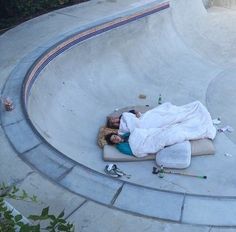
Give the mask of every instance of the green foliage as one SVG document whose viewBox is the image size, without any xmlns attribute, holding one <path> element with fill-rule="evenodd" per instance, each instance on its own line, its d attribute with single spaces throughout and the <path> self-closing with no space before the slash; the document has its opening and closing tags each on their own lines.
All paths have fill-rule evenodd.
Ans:
<svg viewBox="0 0 236 232">
<path fill-rule="evenodd" d="M 23 218 L 21 214 L 14 215 L 13 211 L 6 206 L 5 199 L 8 198 L 19 200 L 34 202 L 38 202 L 35 195 L 31 196 L 27 194 L 26 190 L 21 190 L 14 185 L 12 186 L 8 186 L 3 182 L 0 186 L 0 232 L 15 232 L 16 230 L 20 232 L 41 232 L 39 231 L 57 232 L 61 231 L 68 232 L 74 232 L 74 225 L 68 222 L 64 218 L 64 210 L 57 216 L 49 213 L 49 206 L 43 209 L 40 215 L 31 215 L 27 218 L 34 222 L 33 225 L 26 223 L 22 220 Z M 44 228 L 41 227 L 41 221 L 47 222 L 47 226 Z"/>
<path fill-rule="evenodd" d="M 54 9 L 59 8 L 63 6 L 70 5 L 77 3 L 87 1 L 85 0 L 0 0 L 0 29 L 8 27 L 21 22 L 28 19 L 47 12 Z"/>
<path fill-rule="evenodd" d="M 19 17 L 25 17 L 35 13 L 39 11 L 45 10 L 50 8 L 54 8 L 67 3 L 72 2 L 72 0 L 10 0 L 6 1 L 4 0 L 0 0 L 1 6 L 0 10 L 0 14 L 4 17 L 14 17 L 12 16 Z"/>
</svg>

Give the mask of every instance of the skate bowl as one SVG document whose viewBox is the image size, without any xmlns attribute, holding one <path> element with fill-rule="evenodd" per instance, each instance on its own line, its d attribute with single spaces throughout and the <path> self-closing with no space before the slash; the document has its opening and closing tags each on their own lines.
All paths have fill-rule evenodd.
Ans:
<svg viewBox="0 0 236 232">
<path fill-rule="evenodd" d="M 97 144 L 97 135 L 100 127 L 105 124 L 107 115 L 118 108 L 134 105 L 157 105 L 158 97 L 161 93 L 164 100 L 180 106 L 199 99 L 206 106 L 213 118 L 220 117 L 223 125 L 230 125 L 236 129 L 235 113 L 233 107 L 235 100 L 235 80 L 236 46 L 234 42 L 236 38 L 236 31 L 233 26 L 236 22 L 236 14 L 233 3 L 228 9 L 219 7 L 219 1 L 207 9 L 201 0 L 190 2 L 185 0 L 151 1 L 141 6 L 134 3 L 133 8 L 98 22 L 84 26 L 74 31 L 60 36 L 40 47 L 24 58 L 10 76 L 2 94 L 12 96 L 15 106 L 14 112 L 2 112 L 2 124 L 10 141 L 22 159 L 56 182 L 76 193 L 98 202 L 123 210 L 141 215 L 183 223 L 220 226 L 236 226 L 232 215 L 236 211 L 235 168 L 236 158 L 235 149 L 236 135 L 219 133 L 214 142 L 216 154 L 212 156 L 192 157 L 191 166 L 183 172 L 207 175 L 207 180 L 203 180 L 167 174 L 163 180 L 152 174 L 153 161 L 126 163 L 118 163 L 119 168 L 132 176 L 131 178 L 114 179 L 104 174 L 104 168 L 107 163 L 102 160 L 102 151 Z M 137 204 L 141 193 L 144 201 Z M 146 99 L 139 99 L 140 94 L 146 95 Z M 155 208 L 158 203 L 165 211 Z M 205 212 L 205 205 L 209 206 Z M 227 217 L 221 217 L 224 213 Z"/>
</svg>

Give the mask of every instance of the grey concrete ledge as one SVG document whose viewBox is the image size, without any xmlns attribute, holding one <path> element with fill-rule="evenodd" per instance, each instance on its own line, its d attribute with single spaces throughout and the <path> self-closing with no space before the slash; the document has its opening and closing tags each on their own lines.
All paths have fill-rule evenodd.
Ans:
<svg viewBox="0 0 236 232">
<path fill-rule="evenodd" d="M 122 181 L 118 180 L 114 180 L 104 175 L 97 175 L 97 173 L 87 169 L 87 168 L 76 166 L 71 171 L 68 175 L 64 176 L 59 182 L 61 185 L 80 195 L 104 204 L 110 204 L 115 196 L 117 192 L 122 186 Z"/>
<path fill-rule="evenodd" d="M 4 128 L 5 132 L 14 148 L 19 154 L 21 154 L 32 149 L 36 147 L 40 144 L 42 143 L 41 139 L 35 134 L 26 120 L 22 120 L 6 126 L 4 126 Z"/>
<path fill-rule="evenodd" d="M 88 232 L 93 231 L 100 232 L 104 232 L 111 231 L 109 232 L 125 231 L 129 232 L 136 231 L 142 232 L 146 231 L 151 232 L 163 232 L 161 231 L 170 232 L 210 232 L 211 227 L 202 226 L 184 225 L 176 223 L 168 222 L 163 223 L 163 221 L 150 218 L 146 218 L 135 215 L 130 214 L 104 206 L 102 206 L 93 202 L 87 201 L 83 206 L 72 215 L 69 219 L 73 220 L 78 229 L 84 231 Z M 86 224 L 86 229 L 83 225 L 83 221 L 88 222 L 84 224 Z"/>
<path fill-rule="evenodd" d="M 219 226 L 236 226 L 235 213 L 236 215 L 236 203 L 235 199 L 223 199 L 217 198 L 197 197 L 187 196 L 185 200 L 184 208 L 183 213 L 183 217 L 182 222 L 192 224 L 199 224 Z"/>
<path fill-rule="evenodd" d="M 70 172 L 70 171 L 75 165 L 75 163 L 63 156 L 62 156 L 56 151 L 50 147 L 46 144 L 40 144 L 40 145 L 31 150 L 27 151 L 21 155 L 22 159 L 26 161 L 28 163 L 36 168 L 45 175 L 56 181 L 62 177 L 63 176 Z"/>
<path fill-rule="evenodd" d="M 125 185 L 114 204 L 118 208 L 120 208 L 129 211 L 145 215 L 152 217 L 174 221 L 180 221 L 181 217 L 181 211 L 183 203 L 184 198 L 184 194 L 177 194 L 158 191 L 142 188 L 136 186 L 130 185 Z"/>
</svg>

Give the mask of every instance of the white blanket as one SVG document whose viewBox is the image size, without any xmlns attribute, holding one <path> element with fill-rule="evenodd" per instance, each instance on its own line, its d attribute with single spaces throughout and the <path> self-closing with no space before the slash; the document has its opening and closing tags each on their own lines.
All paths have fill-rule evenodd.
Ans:
<svg viewBox="0 0 236 232">
<path fill-rule="evenodd" d="M 206 138 L 214 139 L 216 134 L 216 130 L 212 122 L 211 116 L 205 107 L 198 101 L 182 106 L 176 106 L 169 103 L 165 103 L 143 114 L 139 119 L 134 114 L 128 113 L 123 113 L 121 119 L 119 133 L 124 134 L 122 133 L 130 132 L 129 143 L 133 154 L 138 157 L 142 157 L 150 153 L 155 153 L 167 146 L 182 142 L 186 140 L 192 140 Z"/>
</svg>

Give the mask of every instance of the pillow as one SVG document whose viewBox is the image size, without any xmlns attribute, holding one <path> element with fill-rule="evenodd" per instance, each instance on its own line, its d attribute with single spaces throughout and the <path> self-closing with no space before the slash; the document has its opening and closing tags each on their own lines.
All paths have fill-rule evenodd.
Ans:
<svg viewBox="0 0 236 232">
<path fill-rule="evenodd" d="M 108 134 L 113 133 L 117 133 L 118 131 L 118 129 L 116 129 L 108 128 L 104 126 L 100 128 L 99 131 L 98 137 L 98 141 L 97 141 L 100 148 L 103 148 L 107 143 L 105 139 L 105 136 Z"/>
<path fill-rule="evenodd" d="M 191 145 L 189 141 L 183 141 L 185 142 L 175 144 L 170 146 L 168 146 L 163 149 L 159 152 L 157 153 L 156 158 L 156 162 L 158 166 L 162 166 L 165 168 L 170 168 L 181 169 L 186 168 L 190 165 L 191 159 Z"/>
</svg>

